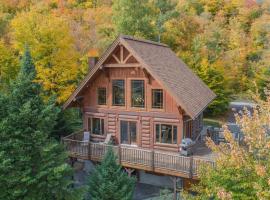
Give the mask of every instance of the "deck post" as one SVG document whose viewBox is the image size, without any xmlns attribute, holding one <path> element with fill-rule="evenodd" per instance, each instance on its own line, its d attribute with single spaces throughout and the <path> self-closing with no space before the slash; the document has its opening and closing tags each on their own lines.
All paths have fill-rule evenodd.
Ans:
<svg viewBox="0 0 270 200">
<path fill-rule="evenodd" d="M 155 160 L 154 162 L 155 154 L 154 150 L 152 150 L 151 159 L 152 172 L 153 170 L 154 172 L 155 164 Z"/>
<path fill-rule="evenodd" d="M 125 171 L 128 173 L 128 177 L 131 177 L 131 175 L 135 170 L 136 169 L 126 168 L 125 167 Z"/>
<path fill-rule="evenodd" d="M 179 180 L 179 178 L 174 176 L 175 177 L 171 177 L 171 179 L 173 182 L 173 200 L 177 200 L 177 183 Z"/>
<path fill-rule="evenodd" d="M 91 148 L 91 142 L 89 142 L 88 145 L 88 157 L 90 161 L 91 159 L 91 153 L 92 155 Z"/>
<path fill-rule="evenodd" d="M 192 178 L 193 176 L 193 156 L 191 156 L 190 159 L 190 170 L 189 177 Z"/>
<path fill-rule="evenodd" d="M 119 164 L 121 164 L 121 146 L 119 144 L 118 149 L 118 154 Z"/>
</svg>

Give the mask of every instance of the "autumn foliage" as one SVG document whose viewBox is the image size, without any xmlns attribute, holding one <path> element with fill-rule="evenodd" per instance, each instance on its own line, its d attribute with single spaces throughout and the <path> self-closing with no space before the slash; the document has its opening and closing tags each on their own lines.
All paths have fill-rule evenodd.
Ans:
<svg viewBox="0 0 270 200">
<path fill-rule="evenodd" d="M 22 48 L 26 43 L 31 47 L 33 59 L 38 72 L 36 80 L 44 86 L 45 97 L 56 96 L 59 103 L 63 103 L 88 71 L 87 58 L 89 49 L 98 49 L 99 56 L 119 33 L 127 34 L 168 44 L 180 58 L 184 60 L 217 95 L 217 97 L 207 110 L 207 114 L 213 115 L 222 114 L 226 109 L 230 98 L 249 98 L 248 90 L 255 91 L 254 81 L 258 86 L 262 96 L 264 88 L 269 85 L 270 66 L 269 68 L 270 20 L 269 5 L 268 1 L 240 0 L 169 0 L 72 0 L 14 1 L 0 0 L 0 88 L 6 88 L 11 80 L 15 78 L 18 71 L 18 65 L 22 52 Z"/>
<path fill-rule="evenodd" d="M 193 189 L 200 194 L 195 197 L 189 197 L 192 199 L 207 199 L 209 198 L 225 200 L 236 199 L 250 199 L 254 200 L 258 199 L 262 200 L 270 198 L 270 146 L 270 140 L 269 136 L 270 132 L 270 97 L 268 92 L 266 102 L 256 97 L 257 103 L 252 113 L 245 109 L 242 114 L 236 114 L 236 123 L 240 128 L 244 138 L 243 140 L 237 141 L 232 137 L 233 134 L 225 127 L 224 135 L 227 142 L 217 145 L 212 141 L 208 139 L 208 144 L 213 151 L 217 154 L 216 159 L 216 168 L 206 167 L 202 168 L 200 174 L 201 182 Z"/>
</svg>

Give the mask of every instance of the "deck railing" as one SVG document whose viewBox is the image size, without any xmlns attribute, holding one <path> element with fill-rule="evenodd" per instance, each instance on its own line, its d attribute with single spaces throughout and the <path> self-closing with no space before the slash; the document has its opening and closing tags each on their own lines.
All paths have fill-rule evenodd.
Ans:
<svg viewBox="0 0 270 200">
<path fill-rule="evenodd" d="M 124 166 L 149 171 L 165 174 L 185 177 L 192 178 L 196 178 L 198 174 L 198 170 L 202 165 L 207 164 L 214 166 L 214 161 L 201 157 L 187 157 L 183 156 L 173 153 L 162 151 L 157 151 L 135 147 L 121 145 L 115 146 L 102 143 L 86 142 L 76 139 L 81 139 L 80 134 L 74 134 L 67 137 L 63 138 L 64 143 L 70 156 L 82 159 L 97 161 L 101 161 L 106 152 L 109 147 L 111 147 L 117 156 L 119 163 Z"/>
</svg>

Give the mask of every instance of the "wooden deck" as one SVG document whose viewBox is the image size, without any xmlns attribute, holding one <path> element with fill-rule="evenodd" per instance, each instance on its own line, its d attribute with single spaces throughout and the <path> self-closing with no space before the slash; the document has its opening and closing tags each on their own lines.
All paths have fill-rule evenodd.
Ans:
<svg viewBox="0 0 270 200">
<path fill-rule="evenodd" d="M 188 157 L 182 156 L 176 153 L 172 153 L 164 151 L 157 151 L 149 149 L 145 149 L 137 147 L 126 146 L 122 145 L 114 146 L 116 145 L 109 145 L 101 143 L 87 142 L 82 142 L 80 134 L 73 134 L 62 139 L 67 149 L 69 156 L 75 158 L 96 161 L 101 161 L 106 152 L 109 147 L 113 147 L 112 148 L 117 156 L 119 162 L 123 167 L 127 167 L 135 169 L 139 169 L 151 172 L 168 175 L 189 178 L 198 179 L 197 173 L 199 168 L 202 164 L 209 164 L 214 167 L 214 161 L 204 157 L 200 157 L 194 156 Z"/>
</svg>

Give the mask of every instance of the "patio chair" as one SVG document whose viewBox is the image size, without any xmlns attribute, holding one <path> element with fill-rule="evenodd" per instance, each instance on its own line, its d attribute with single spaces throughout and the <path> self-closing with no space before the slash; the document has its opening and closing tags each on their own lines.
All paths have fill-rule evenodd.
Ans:
<svg viewBox="0 0 270 200">
<path fill-rule="evenodd" d="M 105 139 L 104 142 L 100 142 L 103 144 L 109 144 L 110 140 L 111 142 L 112 134 L 107 134 Z"/>
<path fill-rule="evenodd" d="M 83 134 L 83 141 L 82 139 L 83 143 L 81 144 L 86 145 L 88 144 L 86 143 L 90 141 L 90 133 L 88 131 L 84 131 Z"/>
</svg>

